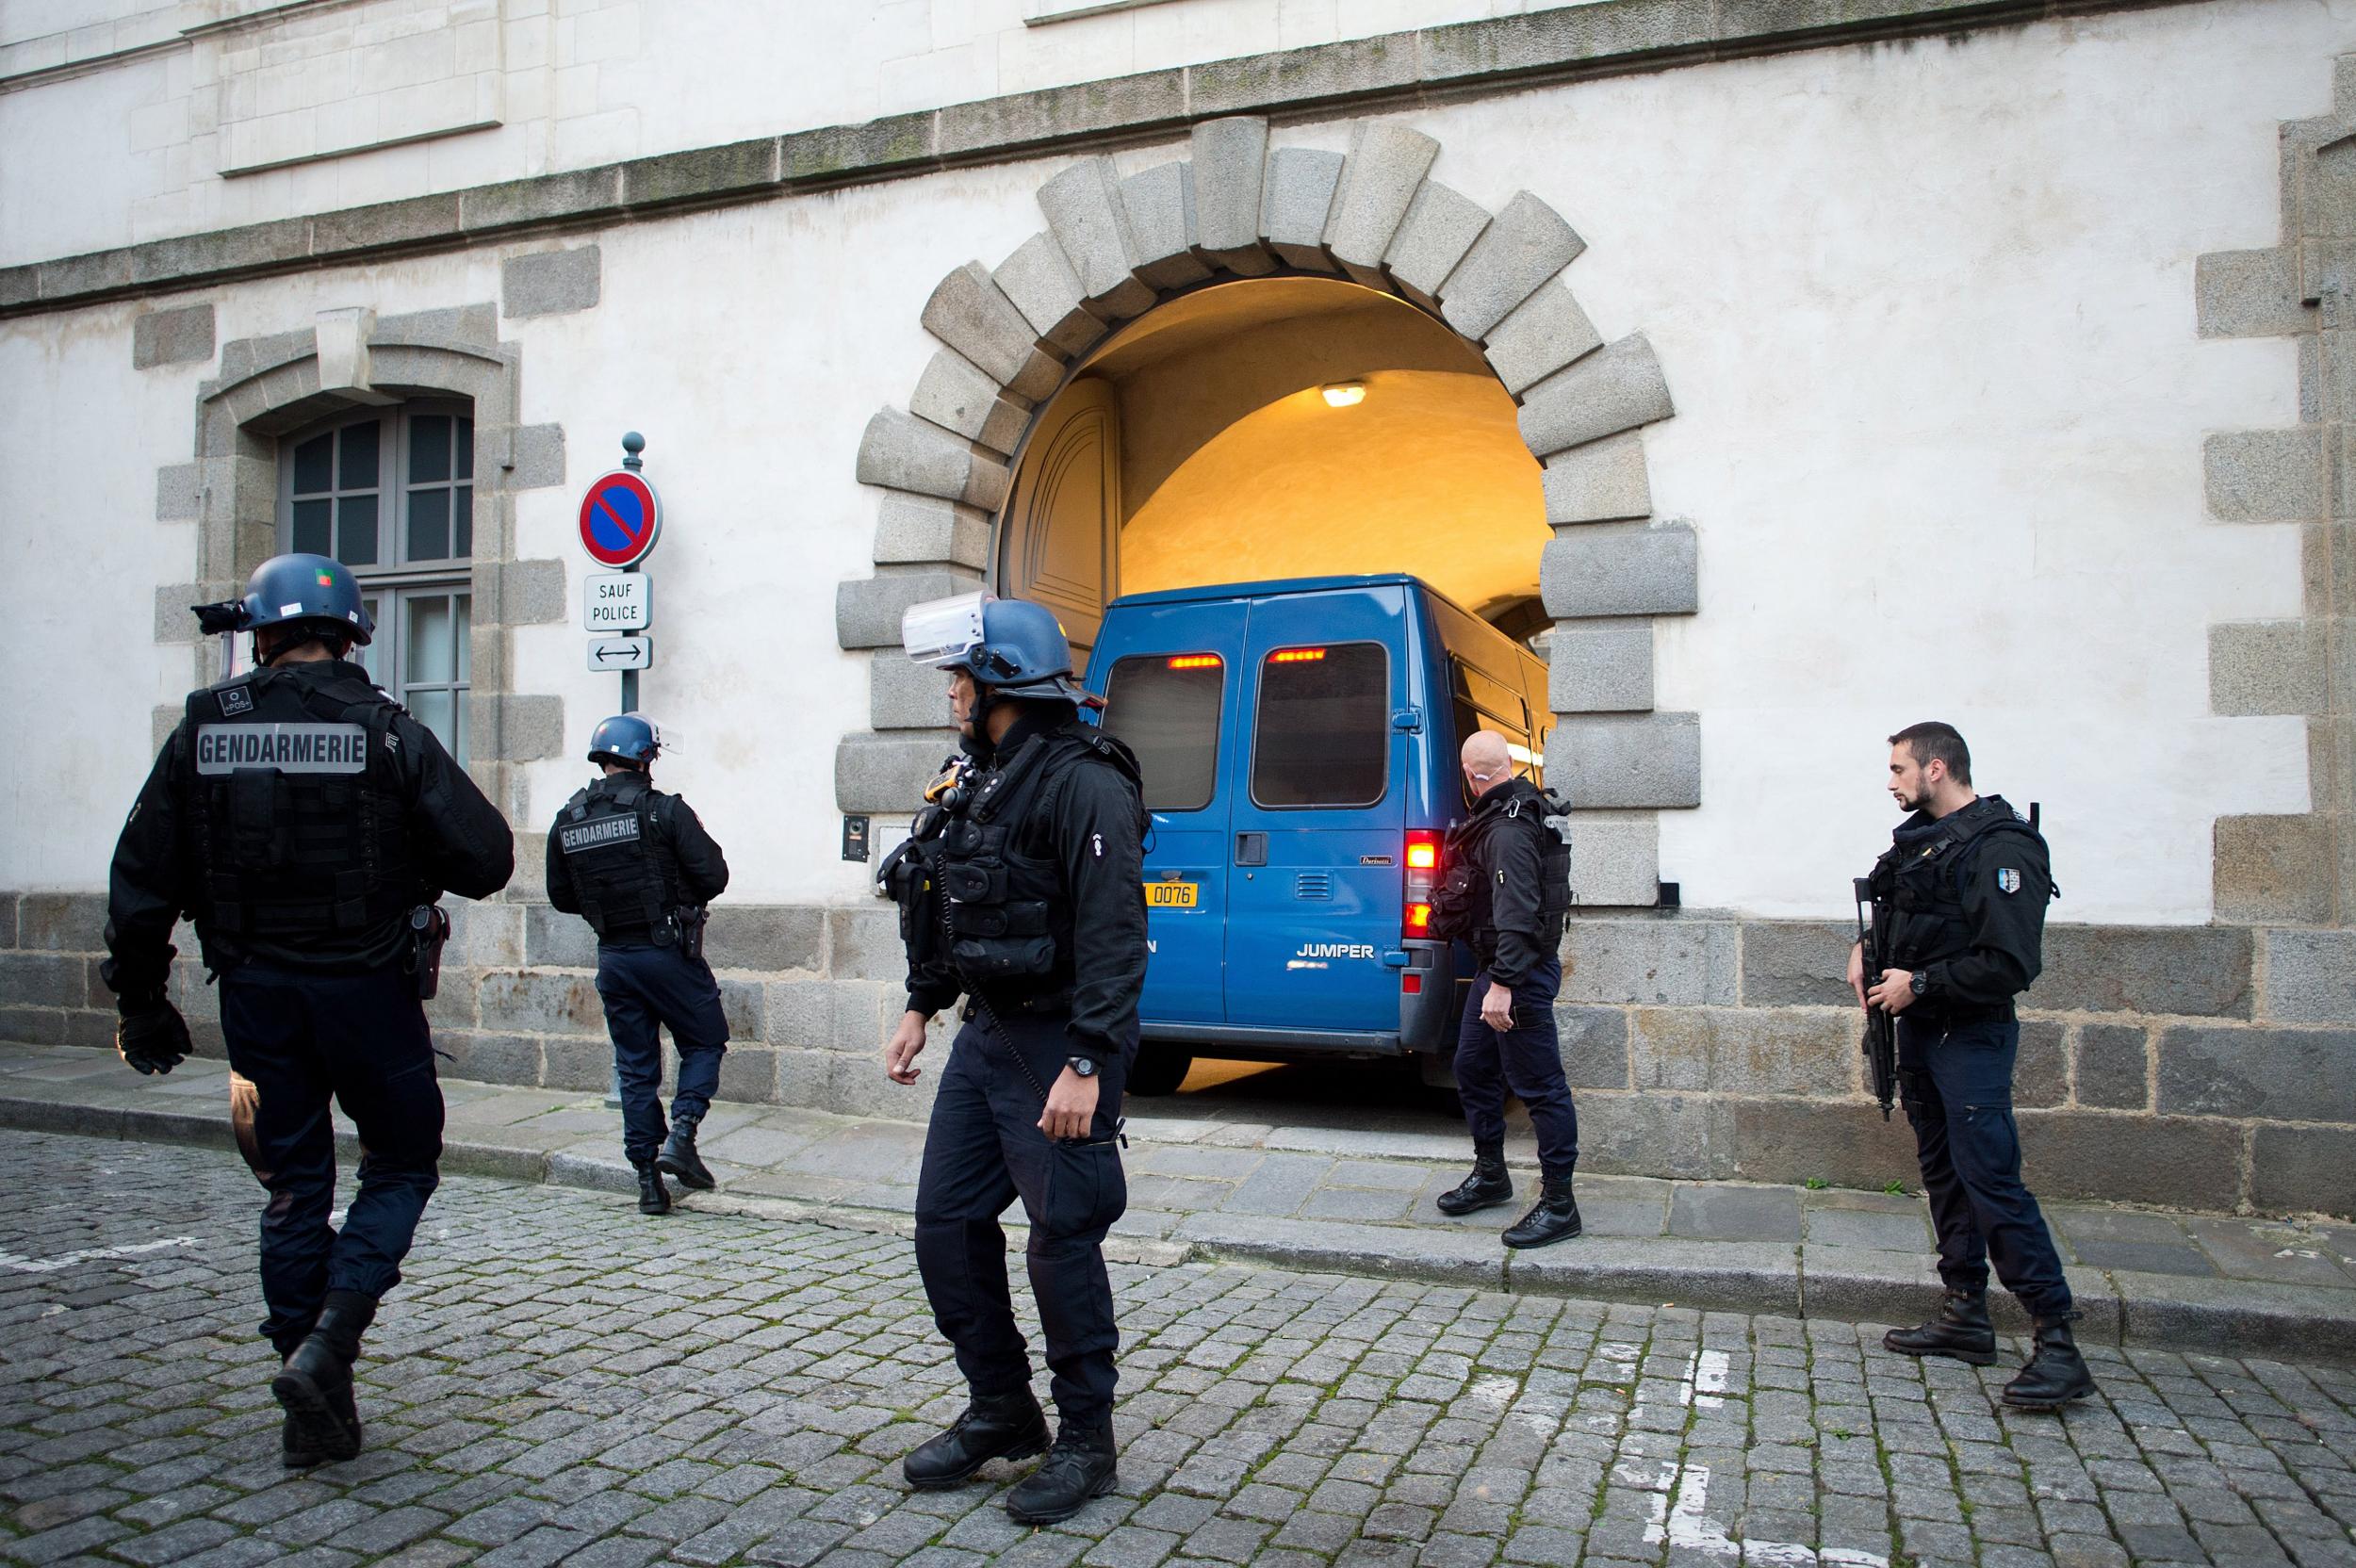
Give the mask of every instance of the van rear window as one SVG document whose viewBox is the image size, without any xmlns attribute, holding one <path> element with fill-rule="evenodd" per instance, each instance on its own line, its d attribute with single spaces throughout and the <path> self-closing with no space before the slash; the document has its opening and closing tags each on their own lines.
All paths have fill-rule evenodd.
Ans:
<svg viewBox="0 0 2356 1568">
<path fill-rule="evenodd" d="M 1191 811 L 1207 807 L 1215 793 L 1224 673 L 1223 662 L 1212 654 L 1134 656 L 1117 661 L 1108 678 L 1103 727 L 1137 754 L 1142 775 L 1143 803 L 1149 810 Z"/>
<path fill-rule="evenodd" d="M 1272 651 L 1262 663 L 1251 778 L 1252 799 L 1264 808 L 1355 807 L 1378 803 L 1386 792 L 1389 752 L 1387 653 L 1381 644 L 1362 643 Z"/>
</svg>

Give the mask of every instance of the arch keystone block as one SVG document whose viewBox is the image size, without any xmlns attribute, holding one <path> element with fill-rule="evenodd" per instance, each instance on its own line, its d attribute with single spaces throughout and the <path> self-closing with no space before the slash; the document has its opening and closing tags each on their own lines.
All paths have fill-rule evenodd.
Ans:
<svg viewBox="0 0 2356 1568">
<path fill-rule="evenodd" d="M 1428 179 L 1424 180 L 1384 254 L 1384 269 L 1400 293 L 1427 309 L 1437 309 L 1440 287 L 1491 221 L 1487 209 L 1446 186 Z"/>
<path fill-rule="evenodd" d="M 1571 531 L 1557 536 L 1545 547 L 1541 565 L 1541 598 L 1547 612 L 1561 619 L 1694 613 L 1698 607 L 1696 538 L 1687 525 L 1622 524 Z"/>
<path fill-rule="evenodd" d="M 1649 343 L 1638 335 L 1624 338 L 1572 364 L 1532 389 L 1521 407 L 1518 422 L 1526 445 L 1541 458 L 1672 416 L 1674 410 L 1665 382 Z"/>
<path fill-rule="evenodd" d="M 1127 209 L 1139 257 L 1135 275 L 1156 291 L 1175 289 L 1208 279 L 1211 270 L 1193 253 L 1199 234 L 1191 168 L 1186 161 L 1172 161 L 1128 177 L 1120 183 L 1122 200 Z"/>
<path fill-rule="evenodd" d="M 1273 270 L 1275 264 L 1259 241 L 1269 127 L 1264 119 L 1239 117 L 1208 121 L 1194 126 L 1189 139 L 1197 220 L 1197 241 L 1203 260 L 1240 275 L 1257 276 Z"/>
<path fill-rule="evenodd" d="M 1475 241 L 1441 288 L 1442 317 L 1464 337 L 1482 341 L 1496 325 L 1583 251 L 1585 242 L 1558 213 L 1530 191 L 1518 191 Z"/>
<path fill-rule="evenodd" d="M 1080 280 L 1053 235 L 1042 230 L 1015 250 L 991 275 L 992 280 L 1036 332 L 1038 344 L 1058 357 L 1074 357 L 1098 340 L 1107 329 L 1104 322 L 1086 309 Z"/>
<path fill-rule="evenodd" d="M 1033 355 L 1036 335 L 1027 320 L 993 282 L 990 273 L 978 261 L 969 262 L 949 273 L 931 294 L 921 316 L 922 324 L 944 344 L 956 350 L 1002 386 L 1015 387 Z"/>
<path fill-rule="evenodd" d="M 1324 248 L 1323 238 L 1344 167 L 1344 155 L 1313 149 L 1284 148 L 1270 155 L 1264 184 L 1260 232 L 1277 256 L 1291 267 L 1322 271 L 1335 271 L 1336 264 Z"/>
<path fill-rule="evenodd" d="M 1133 274 L 1140 259 L 1114 166 L 1108 156 L 1087 157 L 1058 172 L 1039 188 L 1037 199 L 1088 302 L 1114 319 L 1138 316 L 1155 302 L 1154 291 Z"/>
<path fill-rule="evenodd" d="M 1578 808 L 1588 809 L 1691 808 L 1699 802 L 1698 715 L 1691 713 L 1650 713 L 1622 716 L 1563 716 L 1558 721 L 1546 747 L 1546 775 L 1549 787 L 1563 792 Z M 1579 825 L 1573 825 L 1575 845 Z"/>
<path fill-rule="evenodd" d="M 1600 347 L 1602 338 L 1567 286 L 1558 284 L 1541 286 L 1492 330 L 1486 345 L 1486 357 L 1508 392 L 1517 397 L 1526 389 Z"/>
<path fill-rule="evenodd" d="M 1004 395 L 996 384 L 953 350 L 939 350 L 924 373 L 911 399 L 910 413 L 950 430 L 998 454 L 1011 454 L 1026 421 L 1029 404 Z"/>
<path fill-rule="evenodd" d="M 1383 259 L 1440 149 L 1436 139 L 1397 123 L 1367 123 L 1356 130 L 1324 234 L 1325 248 L 1354 280 L 1375 286 L 1383 286 Z"/>
<path fill-rule="evenodd" d="M 1005 465 L 974 451 L 968 443 L 948 431 L 899 410 L 885 408 L 871 418 L 861 439 L 856 474 L 859 482 L 946 498 L 990 512 L 1004 499 L 1009 472 Z"/>
</svg>

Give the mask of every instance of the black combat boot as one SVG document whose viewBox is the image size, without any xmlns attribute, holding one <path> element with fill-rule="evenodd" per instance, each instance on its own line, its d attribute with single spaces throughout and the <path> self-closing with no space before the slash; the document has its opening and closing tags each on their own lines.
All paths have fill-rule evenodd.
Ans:
<svg viewBox="0 0 2356 1568">
<path fill-rule="evenodd" d="M 1459 1216 L 1511 1202 L 1514 1192 L 1500 1146 L 1477 1147 L 1473 1170 L 1461 1184 L 1437 1198 L 1436 1206 L 1445 1215 Z"/>
<path fill-rule="evenodd" d="M 667 1139 L 658 1155 L 656 1163 L 660 1170 L 677 1178 L 687 1187 L 697 1190 L 712 1190 L 715 1185 L 715 1179 L 699 1156 L 696 1145 L 697 1119 L 675 1118 Z"/>
<path fill-rule="evenodd" d="M 924 1491 L 950 1489 L 967 1482 L 990 1459 L 1024 1459 L 1048 1447 L 1049 1436 L 1045 1417 L 1035 1396 L 1027 1387 L 1018 1393 L 995 1397 L 973 1396 L 965 1411 L 947 1430 L 921 1445 L 904 1458 L 904 1476 L 911 1487 Z"/>
<path fill-rule="evenodd" d="M 2070 1315 L 2036 1318 L 2033 1357 L 2006 1385 L 2002 1394 L 2003 1402 L 2010 1408 L 2042 1412 L 2057 1411 L 2069 1402 L 2091 1396 L 2096 1384 L 2074 1342 Z"/>
<path fill-rule="evenodd" d="M 1887 1350 L 1917 1357 L 1944 1356 L 1976 1365 L 1992 1364 L 1996 1359 L 1995 1341 L 1985 1293 L 1949 1289 L 1946 1294 L 1938 1318 L 1911 1329 L 1894 1329 L 1886 1333 L 1882 1344 Z"/>
<path fill-rule="evenodd" d="M 1112 1492 L 1118 1484 L 1117 1459 L 1110 1425 L 1085 1429 L 1062 1422 L 1055 1445 L 1038 1468 L 1009 1493 L 1006 1504 L 1007 1514 L 1018 1523 L 1045 1525 L 1072 1517 L 1090 1500 Z"/>
<path fill-rule="evenodd" d="M 1505 1246 L 1517 1249 L 1530 1249 L 1579 1236 L 1582 1233 L 1583 1224 L 1574 1193 L 1572 1177 L 1544 1177 L 1538 1200 L 1520 1220 L 1501 1233 Z"/>
<path fill-rule="evenodd" d="M 639 1188 L 639 1212 L 648 1215 L 663 1215 L 671 1212 L 672 1198 L 662 1178 L 661 1168 L 654 1162 L 636 1167 Z"/>
<path fill-rule="evenodd" d="M 288 1421 L 282 1436 L 283 1459 L 289 1467 L 352 1459 L 361 1451 L 362 1429 L 353 1394 L 352 1368 L 358 1355 L 360 1337 L 373 1319 L 376 1299 L 352 1291 L 329 1291 L 315 1328 L 287 1358 L 272 1384 L 272 1393 L 286 1412 Z"/>
</svg>

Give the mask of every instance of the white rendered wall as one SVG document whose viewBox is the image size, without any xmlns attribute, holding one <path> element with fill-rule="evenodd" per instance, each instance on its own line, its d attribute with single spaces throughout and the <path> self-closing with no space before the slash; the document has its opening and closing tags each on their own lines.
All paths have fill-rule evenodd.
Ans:
<svg viewBox="0 0 2356 1568">
<path fill-rule="evenodd" d="M 1702 713 L 1704 807 L 1662 815 L 1662 871 L 1695 906 L 1830 915 L 1888 829 L 1881 736 L 1934 713 L 1963 726 L 1988 787 L 2046 803 L 2068 920 L 2194 922 L 2207 917 L 2212 819 L 2307 805 L 2302 725 L 2207 715 L 2207 626 L 2300 612 L 2296 531 L 2203 520 L 2200 448 L 2205 432 L 2297 422 L 2292 346 L 2199 341 L 2192 314 L 2193 257 L 2274 239 L 2276 122 L 2325 106 L 2332 55 L 2356 46 L 2356 6 L 2180 8 L 1915 44 L 1750 60 L 1412 112 L 1445 149 L 1433 174 L 1494 207 L 1526 186 L 1566 214 L 1592 244 L 1570 278 L 1605 335 L 1649 334 L 1679 407 L 1647 436 L 1658 511 L 1701 531 L 1702 612 L 1660 635 L 1659 706 Z M 663 779 L 690 797 L 728 846 L 744 900 L 858 899 L 862 873 L 839 861 L 830 768 L 838 736 L 866 725 L 866 658 L 834 646 L 835 584 L 867 573 L 876 497 L 852 479 L 860 429 L 875 407 L 906 400 L 933 348 L 916 315 L 942 272 L 972 256 L 994 264 L 1041 223 L 1031 194 L 1058 160 L 957 172 L 606 232 L 599 306 L 502 326 L 523 348 L 523 420 L 565 426 L 568 483 L 520 498 L 518 555 L 581 561 L 570 535 L 581 483 L 616 460 L 621 430 L 642 429 L 669 520 L 655 562 L 658 662 L 641 699 L 680 741 Z M 0 557 L 32 592 L 26 650 L 108 695 L 61 710 L 48 681 L 0 686 L 0 727 L 57 741 L 7 753 L 0 887 L 93 887 L 148 756 L 148 710 L 184 653 L 147 645 L 153 584 L 192 578 L 193 529 L 150 523 L 155 466 L 188 459 L 194 387 L 206 367 L 131 370 L 128 307 L 0 321 L 0 370 L 19 459 L 0 473 Z M 498 253 L 487 251 L 218 290 L 221 339 L 304 326 L 319 309 L 367 302 L 386 313 L 498 298 Z M 587 774 L 569 754 L 615 701 L 570 622 L 516 633 L 515 689 L 564 695 L 568 757 L 528 769 L 532 827 Z M 1347 143 L 1338 124 L 1285 129 L 1279 142 Z M 1124 169 L 1166 159 L 1168 146 L 1121 154 Z"/>
<path fill-rule="evenodd" d="M 898 0 L 887 6 L 809 0 L 370 0 L 285 8 L 254 26 L 196 37 L 153 53 L 111 60 L 108 48 L 178 36 L 179 22 L 151 0 L 75 0 L 68 9 L 43 10 L 56 0 L 12 0 L 0 17 L 0 265 L 45 259 L 171 236 L 357 205 L 1064 85 L 1547 7 L 1513 0 L 1170 0 L 1141 8 L 1026 26 L 1036 0 Z M 323 28 L 395 30 L 413 21 L 466 31 L 487 10 L 499 17 L 498 126 L 250 173 L 221 174 L 241 145 L 295 152 L 306 133 L 329 149 L 353 119 L 416 131 L 416 95 L 442 90 L 441 80 L 370 80 L 357 62 L 383 57 L 381 45 L 355 40 L 347 61 L 315 55 L 308 40 Z M 284 125 L 269 112 L 305 109 L 314 101 L 286 74 L 335 76 L 349 67 L 354 78 L 328 97 L 338 124 Z M 70 58 L 95 62 L 84 74 L 38 75 Z M 125 19 L 118 30 L 92 24 L 98 16 Z"/>
</svg>

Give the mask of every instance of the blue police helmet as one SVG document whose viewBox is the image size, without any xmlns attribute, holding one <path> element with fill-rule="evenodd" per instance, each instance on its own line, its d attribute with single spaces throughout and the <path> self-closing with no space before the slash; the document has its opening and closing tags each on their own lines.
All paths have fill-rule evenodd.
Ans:
<svg viewBox="0 0 2356 1568">
<path fill-rule="evenodd" d="M 587 759 L 593 763 L 609 760 L 644 765 L 652 761 L 661 750 L 660 729 L 651 720 L 634 712 L 612 716 L 600 722 L 593 733 Z"/>
<path fill-rule="evenodd" d="M 1053 611 L 1037 603 L 979 594 L 911 608 L 903 621 L 904 639 L 913 657 L 941 669 L 963 669 L 996 695 L 1030 699 L 1057 698 L 1089 704 L 1089 694 L 1072 680 L 1072 658 L 1069 643 Z"/>
<path fill-rule="evenodd" d="M 248 630 L 294 622 L 330 623 L 356 645 L 370 644 L 375 628 L 352 572 L 341 563 L 318 554 L 291 553 L 266 560 L 252 575 L 243 601 L 243 629 Z"/>
</svg>

